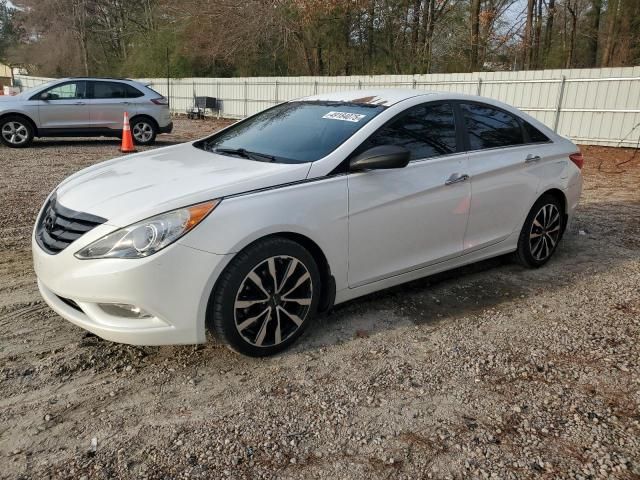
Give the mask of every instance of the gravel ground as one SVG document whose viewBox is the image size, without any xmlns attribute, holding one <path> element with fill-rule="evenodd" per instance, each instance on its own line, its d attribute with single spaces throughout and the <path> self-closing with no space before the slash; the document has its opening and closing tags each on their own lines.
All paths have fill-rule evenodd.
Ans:
<svg viewBox="0 0 640 480">
<path fill-rule="evenodd" d="M 83 167 L 118 155 L 116 141 L 102 140 L 41 140 L 28 150 L 0 150 L 0 389 L 0 478 L 430 478 L 497 477 L 640 478 L 640 153 L 634 158 L 632 150 L 585 147 L 585 189 L 577 217 L 553 260 L 541 270 L 526 270 L 499 258 L 388 290 L 340 306 L 309 329 L 294 349 L 272 359 L 251 359 L 237 356 L 213 340 L 204 346 L 132 347 L 100 340 L 56 316 L 39 298 L 31 265 L 29 237 L 37 210 L 50 190 L 66 176 Z M 219 124 L 178 120 L 175 134 L 161 137 L 158 147 L 202 135 Z"/>
</svg>

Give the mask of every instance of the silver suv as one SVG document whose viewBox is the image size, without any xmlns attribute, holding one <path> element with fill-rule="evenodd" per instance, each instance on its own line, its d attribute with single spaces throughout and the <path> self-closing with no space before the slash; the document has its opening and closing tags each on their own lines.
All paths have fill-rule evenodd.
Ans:
<svg viewBox="0 0 640 480">
<path fill-rule="evenodd" d="M 171 133 L 173 127 L 167 99 L 143 83 L 126 79 L 68 78 L 50 82 L 12 97 L 0 97 L 0 140 L 7 146 L 17 148 L 28 146 L 35 137 L 86 136 L 121 136 L 124 111 L 128 112 L 134 141 L 141 146 L 154 143 L 157 133 Z"/>
</svg>

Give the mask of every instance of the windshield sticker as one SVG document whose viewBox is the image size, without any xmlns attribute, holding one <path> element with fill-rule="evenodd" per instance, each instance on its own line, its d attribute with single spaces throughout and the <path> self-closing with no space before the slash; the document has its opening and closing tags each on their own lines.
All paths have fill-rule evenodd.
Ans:
<svg viewBox="0 0 640 480">
<path fill-rule="evenodd" d="M 351 122 L 358 122 L 367 115 L 346 112 L 330 111 L 321 118 L 329 119 L 346 121 Z"/>
</svg>

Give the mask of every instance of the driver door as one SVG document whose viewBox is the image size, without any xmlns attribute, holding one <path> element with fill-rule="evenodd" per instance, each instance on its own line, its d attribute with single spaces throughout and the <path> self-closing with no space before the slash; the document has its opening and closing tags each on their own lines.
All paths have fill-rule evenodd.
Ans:
<svg viewBox="0 0 640 480">
<path fill-rule="evenodd" d="M 89 106 L 86 99 L 86 81 L 69 81 L 54 86 L 39 94 L 36 100 L 38 103 L 38 113 L 40 121 L 40 128 L 45 129 L 59 129 L 64 130 L 89 128 L 91 120 Z M 43 92 L 47 94 L 46 99 L 42 99 Z"/>
<path fill-rule="evenodd" d="M 471 192 L 469 178 L 465 176 L 467 171 L 467 157 L 456 135 L 455 118 L 452 106 L 448 102 L 423 104 L 408 109 L 375 133 L 358 149 L 358 153 L 375 146 L 394 145 L 405 147 L 411 152 L 411 161 L 405 168 L 359 172 L 348 174 L 349 202 L 349 287 L 353 288 L 407 272 L 460 255 L 463 249 L 463 241 L 468 218 Z"/>
</svg>

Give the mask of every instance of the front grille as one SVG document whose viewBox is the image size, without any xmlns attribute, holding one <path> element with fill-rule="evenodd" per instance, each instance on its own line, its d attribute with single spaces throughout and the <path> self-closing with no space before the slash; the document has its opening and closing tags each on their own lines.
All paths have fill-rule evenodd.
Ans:
<svg viewBox="0 0 640 480">
<path fill-rule="evenodd" d="M 74 211 L 63 206 L 58 203 L 54 194 L 51 198 L 43 210 L 37 224 L 36 233 L 36 239 L 41 248 L 51 254 L 56 254 L 63 250 L 74 241 L 97 226 L 106 222 L 106 219 L 86 213 Z"/>
</svg>

